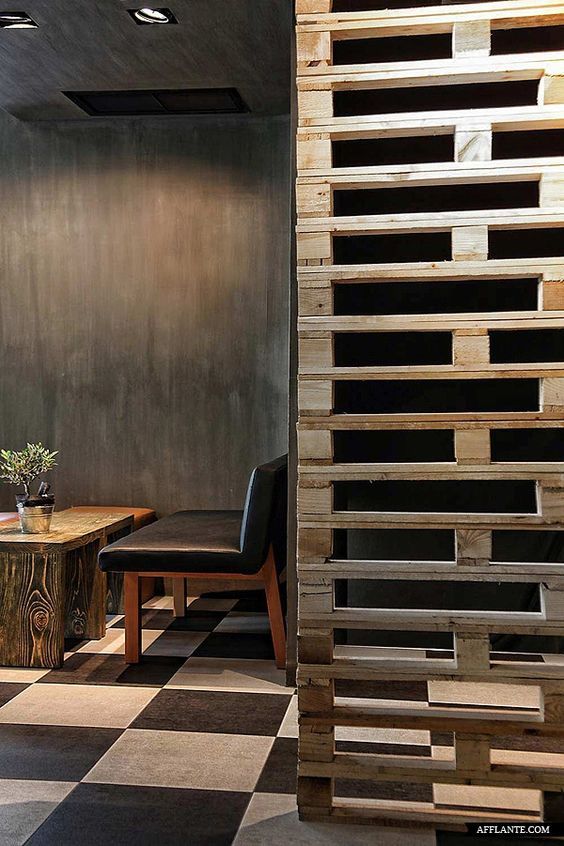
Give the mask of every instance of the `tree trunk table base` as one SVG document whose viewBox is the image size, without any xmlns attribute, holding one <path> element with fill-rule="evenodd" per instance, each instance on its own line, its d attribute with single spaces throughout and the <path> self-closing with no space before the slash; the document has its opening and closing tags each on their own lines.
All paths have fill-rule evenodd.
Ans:
<svg viewBox="0 0 564 846">
<path fill-rule="evenodd" d="M 98 552 L 102 547 L 132 530 L 133 516 L 108 510 L 76 513 L 72 509 L 54 514 L 51 532 L 46 534 L 26 535 L 21 533 L 18 522 L 4 524 L 0 533 L 0 666 L 55 668 L 63 664 L 65 638 L 99 639 L 105 635 L 107 590 L 106 575 L 100 571 L 97 562 Z"/>
</svg>

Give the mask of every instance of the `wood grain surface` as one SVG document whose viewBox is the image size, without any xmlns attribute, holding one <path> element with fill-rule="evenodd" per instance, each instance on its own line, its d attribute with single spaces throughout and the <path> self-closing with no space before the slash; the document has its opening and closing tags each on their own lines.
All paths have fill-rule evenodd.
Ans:
<svg viewBox="0 0 564 846">
<path fill-rule="evenodd" d="M 108 542 L 129 533 L 133 524 L 133 515 L 99 510 L 92 512 L 62 512 L 54 515 L 51 533 L 39 535 L 22 535 L 18 524 L 6 527 L 0 535 L 0 665 L 53 668 L 62 665 L 64 654 L 64 638 L 101 638 L 105 635 L 107 594 L 106 576 L 99 568 L 97 559 L 99 550 Z"/>
<path fill-rule="evenodd" d="M 64 619 L 63 606 L 65 593 L 63 581 L 63 553 L 33 553 L 23 550 L 19 552 L 0 552 L 0 664 L 11 666 L 46 667 L 51 668 L 62 665 L 64 646 Z"/>
<path fill-rule="evenodd" d="M 117 531 L 122 528 L 132 525 L 132 515 L 125 515 L 121 512 L 103 511 L 98 510 L 91 512 L 77 512 L 70 509 L 54 513 L 49 533 L 23 534 L 18 523 L 6 525 L 0 532 L 0 550 L 15 548 L 24 551 L 64 550 L 71 548 L 79 542 L 83 544 L 93 539 L 107 536 L 108 529 L 112 528 Z"/>
</svg>

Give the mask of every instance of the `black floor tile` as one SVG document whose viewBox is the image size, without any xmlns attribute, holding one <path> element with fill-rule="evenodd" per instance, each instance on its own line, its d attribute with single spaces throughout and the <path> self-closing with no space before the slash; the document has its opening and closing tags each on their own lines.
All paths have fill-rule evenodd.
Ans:
<svg viewBox="0 0 564 846">
<path fill-rule="evenodd" d="M 419 701 L 427 701 L 427 682 L 381 681 L 336 680 L 336 695 L 342 697 L 350 697 L 384 699 Z"/>
<path fill-rule="evenodd" d="M 130 685 L 153 686 L 163 687 L 184 663 L 186 659 L 182 657 L 156 656 L 144 656 L 138 665 L 126 665 L 123 655 L 96 653 L 75 653 L 66 660 L 62 668 L 51 671 L 36 683 L 61 684 Z"/>
<path fill-rule="evenodd" d="M 337 751 L 356 754 L 358 753 L 365 754 L 413 756 L 431 757 L 431 745 L 397 744 L 372 742 L 342 741 L 337 740 L 335 745 Z"/>
<path fill-rule="evenodd" d="M 454 746 L 454 734 L 451 732 L 439 732 L 431 731 L 431 744 L 434 746 Z"/>
<path fill-rule="evenodd" d="M 562 792 L 545 791 L 543 794 L 544 816 L 545 822 L 564 823 L 564 796 Z"/>
<path fill-rule="evenodd" d="M 208 657 L 254 659 L 274 660 L 274 652 L 270 633 L 259 634 L 251 633 L 229 633 L 213 632 L 192 654 L 197 657 Z"/>
<path fill-rule="evenodd" d="M 267 607 L 265 594 L 263 590 L 251 593 L 250 593 L 238 599 L 236 604 L 232 610 L 236 612 L 267 612 Z"/>
<path fill-rule="evenodd" d="M 432 650 L 426 650 L 425 655 L 427 659 L 443 660 L 447 659 L 452 660 L 454 659 L 454 650 L 443 650 L 436 649 Z"/>
<path fill-rule="evenodd" d="M 381 782 L 365 780 L 335 780 L 335 795 L 339 797 L 366 799 L 380 799 L 398 801 L 433 802 L 433 792 L 431 784 L 415 784 L 395 782 Z M 383 744 L 347 741 L 337 741 L 336 745 L 337 751 L 355 753 L 382 754 L 431 757 L 431 748 L 426 746 L 402 744 Z"/>
<path fill-rule="evenodd" d="M 0 779 L 31 779 L 57 781 L 78 781 L 83 778 L 113 744 L 122 733 L 121 729 L 24 725 L 0 724 Z"/>
<path fill-rule="evenodd" d="M 433 802 L 433 790 L 431 784 L 416 784 L 393 782 L 381 782 L 365 780 L 335 780 L 335 797 L 366 799 L 382 799 L 402 801 Z"/>
<path fill-rule="evenodd" d="M 175 846 L 179 844 L 193 844 L 199 846 L 231 846 L 249 800 L 250 794 L 205 790 L 176 789 L 83 783 L 78 785 L 29 839 L 26 846 L 54 846 L 77 843 L 81 846 L 100 846 L 104 844 L 115 844 L 121 846 Z"/>
<path fill-rule="evenodd" d="M 433 798 L 432 784 L 414 784 L 394 782 L 381 782 L 365 780 L 335 780 L 335 795 L 341 797 L 349 797 L 363 799 L 384 799 L 401 801 L 432 802 Z M 337 741 L 336 746 L 337 750 L 342 752 L 382 754 L 431 757 L 431 751 L 429 746 L 402 744 L 384 744 L 348 741 Z"/>
<path fill-rule="evenodd" d="M 166 630 L 175 618 L 172 611 L 168 609 L 144 609 L 142 616 L 142 628 L 150 630 Z M 123 629 L 125 626 L 125 620 L 123 616 L 110 627 L 113 629 Z"/>
<path fill-rule="evenodd" d="M 492 737 L 490 745 L 494 749 L 517 750 L 532 752 L 547 753 L 562 755 L 564 751 L 564 740 L 560 737 L 538 737 L 525 735 L 521 736 L 498 736 Z"/>
<path fill-rule="evenodd" d="M 294 738 L 277 737 L 274 742 L 272 749 L 264 767 L 256 787 L 256 792 L 296 794 L 297 766 L 298 740 Z"/>
<path fill-rule="evenodd" d="M 8 702 L 28 687 L 28 684 L 16 683 L 9 683 L 0 683 L 0 707 Z"/>
<path fill-rule="evenodd" d="M 167 609 L 146 610 L 143 615 L 143 628 L 150 630 L 195 631 L 212 631 L 221 621 L 225 616 L 227 612 L 223 611 L 201 610 L 193 610 L 188 609 L 186 615 L 182 617 L 174 617 L 172 611 Z M 124 628 L 124 620 L 120 619 L 111 628 Z"/>
<path fill-rule="evenodd" d="M 178 617 L 173 619 L 169 627 L 169 631 L 190 631 L 211 632 L 225 617 L 228 612 L 222 611 L 209 611 L 205 610 L 197 611 L 192 611 L 188 609 L 187 614 L 183 617 Z"/>
<path fill-rule="evenodd" d="M 291 697 L 279 694 L 266 694 L 166 689 L 159 692 L 133 722 L 131 728 L 141 729 L 257 735 L 274 737 L 279 729 L 290 701 Z"/>
<path fill-rule="evenodd" d="M 262 612 L 267 613 L 267 608 L 265 592 L 262 590 L 254 592 L 248 592 L 240 597 L 232 610 L 236 612 Z M 284 613 L 286 612 L 286 600 L 284 587 L 281 586 L 280 594 L 281 602 Z"/>
<path fill-rule="evenodd" d="M 544 663 L 544 659 L 541 654 L 529 653 L 525 654 L 516 652 L 497 652 L 493 651 L 490 655 L 491 660 L 524 662 L 531 663 Z"/>
<path fill-rule="evenodd" d="M 84 646 L 89 642 L 87 639 L 75 638 L 65 638 L 64 643 L 64 649 L 65 653 L 72 652 L 76 652 L 80 647 Z"/>
</svg>

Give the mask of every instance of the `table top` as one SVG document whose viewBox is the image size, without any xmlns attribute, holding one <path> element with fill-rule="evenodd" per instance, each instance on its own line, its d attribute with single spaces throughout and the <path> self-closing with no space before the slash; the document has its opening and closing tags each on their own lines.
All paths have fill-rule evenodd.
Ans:
<svg viewBox="0 0 564 846">
<path fill-rule="evenodd" d="M 22 534 L 16 514 L 14 521 L 0 522 L 0 552 L 10 549 L 24 552 L 61 551 L 83 545 L 106 535 L 109 529 L 116 531 L 121 528 L 132 527 L 133 521 L 133 510 L 130 514 L 110 509 L 77 510 L 71 509 L 53 513 L 51 529 L 48 533 Z"/>
</svg>

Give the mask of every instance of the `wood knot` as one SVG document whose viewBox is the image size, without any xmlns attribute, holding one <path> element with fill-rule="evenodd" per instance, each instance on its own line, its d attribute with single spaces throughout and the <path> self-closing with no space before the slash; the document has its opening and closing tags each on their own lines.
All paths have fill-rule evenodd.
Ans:
<svg viewBox="0 0 564 846">
<path fill-rule="evenodd" d="M 31 621 L 34 629 L 40 632 L 44 631 L 48 625 L 50 620 L 50 616 L 49 612 L 45 609 L 38 609 L 33 611 Z"/>
<path fill-rule="evenodd" d="M 73 635 L 78 636 L 83 636 L 86 630 L 86 613 L 77 608 L 73 610 L 72 619 L 72 629 Z"/>
</svg>

